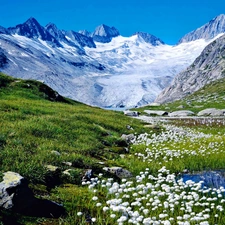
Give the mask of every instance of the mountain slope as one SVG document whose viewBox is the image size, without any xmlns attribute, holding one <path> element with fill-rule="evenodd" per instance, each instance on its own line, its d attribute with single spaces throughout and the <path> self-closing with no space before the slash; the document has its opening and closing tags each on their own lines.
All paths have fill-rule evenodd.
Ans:
<svg viewBox="0 0 225 225">
<path fill-rule="evenodd" d="M 157 95 L 166 87 L 170 84 L 174 76 L 189 66 L 201 52 L 213 39 L 207 40 L 202 39 L 173 46 L 166 45 L 163 41 L 153 35 L 141 32 L 136 32 L 132 37 L 123 37 L 119 35 L 119 31 L 113 27 L 111 28 L 105 25 L 98 26 L 93 33 L 84 31 L 80 33 L 73 31 L 67 31 L 59 30 L 54 24 L 50 23 L 44 27 L 39 24 L 34 18 L 31 18 L 24 23 L 8 29 L 1 29 L 0 36 L 0 40 L 2 60 L 1 71 L 23 79 L 33 79 L 41 81 L 48 85 L 62 95 L 88 104 L 103 107 L 132 107 L 144 105 L 154 101 Z M 102 39 L 95 42 L 95 37 Z"/>
<path fill-rule="evenodd" d="M 96 49 L 85 48 L 86 53 L 109 69 L 109 74 L 106 76 L 96 77 L 99 88 L 99 94 L 97 95 L 97 99 L 102 106 L 109 107 L 122 107 L 120 106 L 132 107 L 144 105 L 154 101 L 156 97 L 165 87 L 169 85 L 175 75 L 183 70 L 192 63 L 202 50 L 209 42 L 202 40 L 198 40 L 192 43 L 186 43 L 176 46 L 171 46 L 162 44 L 155 46 L 146 42 L 143 38 L 138 35 L 134 35 L 134 36 L 127 38 L 120 36 L 115 38 L 109 43 L 96 43 Z"/>
<path fill-rule="evenodd" d="M 221 14 L 213 19 L 209 22 L 196 30 L 193 31 L 187 34 L 183 37 L 181 39 L 178 43 L 178 44 L 186 42 L 194 41 L 200 39 L 204 39 L 208 40 L 213 38 L 217 36 L 218 34 L 223 33 L 225 32 L 225 15 L 223 14 Z"/>
<path fill-rule="evenodd" d="M 58 41 L 58 40 L 53 37 L 45 28 L 41 26 L 35 18 L 31 17 L 25 23 L 17 25 L 16 27 L 12 27 L 8 28 L 9 32 L 12 34 L 16 34 L 30 38 L 40 38 L 44 41 L 48 41 L 50 43 L 56 44 L 57 48 L 61 46 Z"/>
<path fill-rule="evenodd" d="M 160 103 L 164 102 L 168 102 L 183 98 L 185 96 L 198 90 L 207 84 L 215 80 L 225 77 L 225 35 L 223 35 L 217 39 L 207 46 L 203 51 L 199 57 L 195 60 L 193 64 L 184 71 L 177 75 L 171 85 L 164 90 L 156 99 L 155 101 Z"/>
</svg>

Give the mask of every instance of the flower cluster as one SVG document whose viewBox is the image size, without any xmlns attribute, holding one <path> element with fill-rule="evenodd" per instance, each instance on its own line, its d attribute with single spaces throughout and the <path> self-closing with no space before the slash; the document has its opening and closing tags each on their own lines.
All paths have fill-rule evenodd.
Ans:
<svg viewBox="0 0 225 225">
<path fill-rule="evenodd" d="M 225 190 L 223 187 L 217 188 L 209 188 L 203 187 L 203 181 L 196 183 L 190 180 L 184 182 L 183 179 L 179 179 L 172 173 L 163 166 L 158 172 L 157 176 L 150 175 L 148 167 L 144 172 L 141 172 L 135 179 L 131 180 L 122 179 L 121 183 L 114 182 L 112 179 L 102 180 L 92 180 L 95 184 L 93 189 L 93 184 L 90 184 L 92 190 L 102 190 L 102 185 L 107 191 L 107 198 L 105 202 L 99 203 L 103 213 L 108 213 L 108 216 L 115 221 L 115 224 L 123 225 L 124 224 L 142 224 L 146 225 L 155 224 L 162 224 L 166 225 L 175 224 L 181 225 L 197 224 L 201 225 L 212 224 L 217 224 L 220 216 L 223 213 L 225 205 L 224 194 Z M 98 196 L 93 197 L 93 201 L 98 201 Z M 95 191 L 96 196 L 99 193 Z"/>
</svg>

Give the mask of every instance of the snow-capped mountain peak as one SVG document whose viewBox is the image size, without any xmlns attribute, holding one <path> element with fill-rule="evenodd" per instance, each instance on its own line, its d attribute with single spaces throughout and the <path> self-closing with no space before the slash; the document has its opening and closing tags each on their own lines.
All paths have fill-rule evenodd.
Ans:
<svg viewBox="0 0 225 225">
<path fill-rule="evenodd" d="M 160 45 L 161 44 L 165 44 L 163 41 L 155 36 L 148 33 L 142 32 L 137 32 L 132 35 L 135 35 L 139 36 L 147 43 L 149 43 L 153 45 L 154 46 Z"/>
<path fill-rule="evenodd" d="M 103 24 L 101 25 L 97 27 L 96 27 L 95 31 L 91 34 L 91 38 L 92 37 L 94 41 L 98 42 L 107 43 L 111 41 L 113 37 L 116 37 L 120 35 L 119 31 L 114 27 L 110 27 L 106 25 Z"/>
<path fill-rule="evenodd" d="M 225 16 L 224 14 L 220 14 L 222 15 L 217 16 L 207 23 L 199 28 L 187 34 L 183 37 L 182 37 L 178 43 L 178 44 L 186 42 L 194 41 L 195 40 L 202 39 L 208 40 L 212 39 L 217 36 L 217 35 L 225 32 Z"/>
<path fill-rule="evenodd" d="M 35 18 L 31 17 L 25 23 L 17 25 L 16 27 L 12 27 L 8 28 L 9 32 L 12 34 L 16 34 L 30 38 L 36 39 L 40 38 L 41 40 L 50 42 L 59 47 L 61 46 L 57 39 L 50 34 L 45 28 L 46 27 L 41 26 Z"/>
<path fill-rule="evenodd" d="M 59 30 L 55 25 L 51 23 L 44 27 L 39 24 L 34 18 L 31 18 L 24 23 L 8 29 L 0 28 L 0 63 L 1 71 L 20 78 L 40 80 L 44 82 L 62 95 L 87 104 L 103 107 L 130 107 L 139 106 L 153 102 L 162 89 L 168 86 L 176 74 L 188 67 L 212 40 L 199 39 L 173 46 L 164 44 L 160 39 L 152 35 L 141 32 L 136 33 L 130 37 L 124 37 L 119 35 L 119 31 L 115 28 L 104 25 L 98 26 L 93 33 L 69 31 Z M 223 27 L 223 15 L 217 25 Z"/>
</svg>

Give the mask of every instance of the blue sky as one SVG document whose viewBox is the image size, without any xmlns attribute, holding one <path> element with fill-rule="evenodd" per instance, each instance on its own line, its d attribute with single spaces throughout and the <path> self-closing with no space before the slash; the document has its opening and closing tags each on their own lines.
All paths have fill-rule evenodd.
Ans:
<svg viewBox="0 0 225 225">
<path fill-rule="evenodd" d="M 33 17 L 37 19 L 41 25 L 45 26 L 49 22 L 55 23 L 59 29 L 70 30 L 76 31 L 85 29 L 90 31 L 94 30 L 97 25 L 104 24 L 116 27 L 123 36 L 129 36 L 138 31 L 147 32 L 160 38 L 168 44 L 175 44 L 183 36 L 187 33 L 205 24 L 215 17 L 220 14 L 225 14 L 225 0 L 109 0 L 34 0 L 0 0 L 1 13 L 0 18 L 0 25 L 4 27 L 10 27 L 25 22 L 28 18 Z"/>
</svg>

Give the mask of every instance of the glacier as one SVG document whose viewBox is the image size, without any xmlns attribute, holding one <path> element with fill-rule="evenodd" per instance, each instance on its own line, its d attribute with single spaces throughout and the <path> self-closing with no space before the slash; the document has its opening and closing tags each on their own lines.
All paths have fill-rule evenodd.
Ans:
<svg viewBox="0 0 225 225">
<path fill-rule="evenodd" d="M 130 37 L 122 37 L 114 27 L 111 28 L 105 25 L 99 26 L 96 31 L 92 33 L 89 32 L 59 31 L 55 25 L 50 23 L 46 27 L 42 27 L 34 18 L 30 18 L 28 21 L 13 28 L 6 29 L 1 27 L 0 38 L 0 47 L 1 53 L 7 58 L 7 64 L 2 67 L 1 71 L 17 78 L 38 80 L 48 85 L 62 95 L 89 105 L 105 108 L 119 108 L 123 107 L 128 108 L 142 106 L 153 102 L 158 94 L 171 83 L 175 75 L 186 69 L 212 40 L 200 39 L 171 46 L 166 44 L 158 38 L 152 35 L 141 32 L 137 32 Z M 95 35 L 103 37 L 100 41 L 95 41 L 90 37 Z M 103 38 L 107 36 L 107 40 Z"/>
</svg>

